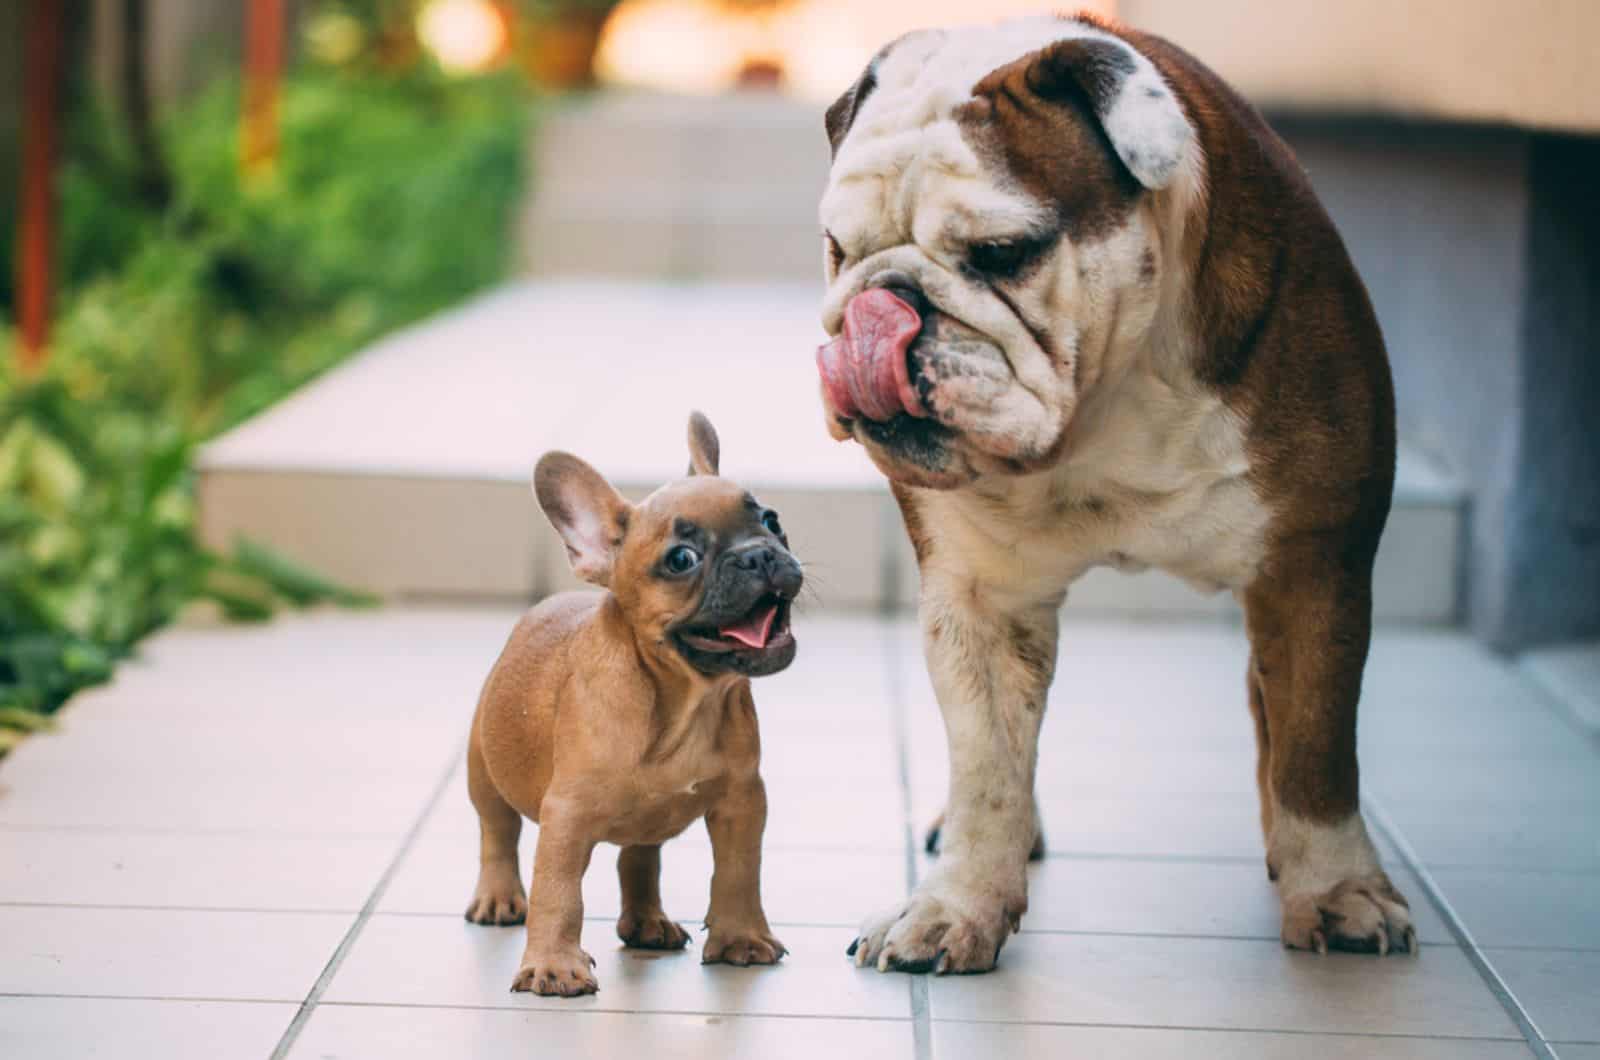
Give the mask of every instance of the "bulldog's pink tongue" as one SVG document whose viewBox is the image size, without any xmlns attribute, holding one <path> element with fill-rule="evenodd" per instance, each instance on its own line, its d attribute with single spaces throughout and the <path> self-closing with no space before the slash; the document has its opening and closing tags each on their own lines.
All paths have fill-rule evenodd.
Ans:
<svg viewBox="0 0 1600 1060">
<path fill-rule="evenodd" d="M 902 412 L 920 418 L 927 414 L 910 379 L 907 354 L 923 324 L 918 314 L 911 306 L 884 288 L 871 288 L 855 296 L 846 306 L 842 334 L 817 350 L 817 365 L 830 403 L 838 414 L 883 422 Z"/>
<path fill-rule="evenodd" d="M 738 623 L 719 628 L 719 635 L 739 641 L 749 647 L 760 649 L 767 645 L 774 620 L 778 609 L 777 604 L 771 604 Z"/>
</svg>

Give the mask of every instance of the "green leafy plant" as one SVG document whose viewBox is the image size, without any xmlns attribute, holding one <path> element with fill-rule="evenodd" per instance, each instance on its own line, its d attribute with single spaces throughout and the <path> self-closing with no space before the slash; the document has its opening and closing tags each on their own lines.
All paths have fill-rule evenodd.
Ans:
<svg viewBox="0 0 1600 1060">
<path fill-rule="evenodd" d="M 528 108 L 522 85 L 504 77 L 452 81 L 419 67 L 396 75 L 304 69 L 288 78 L 281 98 L 280 160 L 259 179 L 241 180 L 237 168 L 238 87 L 220 84 L 163 123 L 163 147 L 174 177 L 171 203 L 158 214 L 133 193 L 128 147 L 94 114 L 77 116 L 61 183 L 60 290 L 47 369 L 26 381 L 14 375 L 11 334 L 0 314 L 0 729 L 0 753 L 39 726 L 74 692 L 109 677 L 117 660 L 193 601 L 209 600 L 233 619 L 263 619 L 282 606 L 364 605 L 372 598 L 329 582 L 259 545 L 241 541 L 227 556 L 203 549 L 197 537 L 191 458 L 198 443 L 269 405 L 380 334 L 444 307 L 499 278 L 521 175 Z"/>
</svg>

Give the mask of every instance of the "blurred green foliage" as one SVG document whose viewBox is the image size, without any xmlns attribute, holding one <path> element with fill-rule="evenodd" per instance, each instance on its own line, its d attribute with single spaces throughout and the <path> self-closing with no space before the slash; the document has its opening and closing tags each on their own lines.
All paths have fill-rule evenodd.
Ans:
<svg viewBox="0 0 1600 1060">
<path fill-rule="evenodd" d="M 48 368 L 32 379 L 18 377 L 5 307 L 0 307 L 0 752 L 81 687 L 107 678 L 116 660 L 190 601 L 209 598 L 234 618 L 261 619 L 283 604 L 366 601 L 248 542 L 223 557 L 202 549 L 196 538 L 191 457 L 199 442 L 257 412 L 382 333 L 448 305 L 500 277 L 521 175 L 528 109 L 524 85 L 509 76 L 450 80 L 421 66 L 395 74 L 302 70 L 286 78 L 280 104 L 280 155 L 273 170 L 244 180 L 238 172 L 238 88 L 222 84 L 171 114 L 160 131 L 176 194 L 167 209 L 153 211 L 134 191 L 129 153 L 114 129 L 91 114 L 75 116 L 60 182 L 59 288 Z"/>
</svg>

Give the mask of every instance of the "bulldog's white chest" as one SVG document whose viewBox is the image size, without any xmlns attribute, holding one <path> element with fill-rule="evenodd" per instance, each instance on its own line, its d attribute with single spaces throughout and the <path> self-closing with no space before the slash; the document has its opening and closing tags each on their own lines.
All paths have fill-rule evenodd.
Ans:
<svg viewBox="0 0 1600 1060">
<path fill-rule="evenodd" d="M 1060 465 L 1040 474 L 1014 478 L 988 476 L 969 490 L 923 495 L 939 513 L 930 518 L 945 549 L 934 549 L 933 563 L 946 559 L 986 584 L 1009 587 L 1029 595 L 1058 593 L 1093 566 L 1111 566 L 1128 571 L 1161 568 L 1205 592 L 1240 587 L 1251 581 L 1262 556 L 1270 513 L 1248 481 L 1249 463 L 1240 419 L 1214 397 L 1199 391 L 1175 389 L 1148 375 L 1128 380 L 1110 397 L 1082 408 Z"/>
</svg>

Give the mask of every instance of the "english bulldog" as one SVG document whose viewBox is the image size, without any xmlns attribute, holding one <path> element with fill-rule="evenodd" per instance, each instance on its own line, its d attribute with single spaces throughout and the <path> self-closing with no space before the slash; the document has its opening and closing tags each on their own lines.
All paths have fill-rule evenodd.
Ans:
<svg viewBox="0 0 1600 1060">
<path fill-rule="evenodd" d="M 1417 948 L 1407 902 L 1385 873 L 1360 812 L 1356 738 L 1357 702 L 1370 638 L 1373 561 L 1390 506 L 1395 456 L 1394 402 L 1386 352 L 1367 294 L 1337 233 L 1292 154 L 1251 106 L 1202 63 L 1163 39 L 1082 15 L 911 33 L 886 46 L 825 117 L 834 157 L 819 215 L 824 228 L 827 344 L 816 353 L 827 423 L 835 438 L 859 442 L 890 481 L 921 570 L 919 610 L 926 660 L 947 729 L 951 773 L 937 866 L 904 904 L 864 922 L 849 953 L 881 971 L 985 972 L 1027 909 L 1026 864 L 1041 835 L 1033 796 L 1037 738 L 1055 668 L 1059 612 L 1072 581 L 1095 565 L 1168 571 L 1207 591 L 1229 590 L 1242 602 L 1251 649 L 1246 686 L 1258 744 L 1257 779 L 1268 872 L 1281 898 L 1281 937 L 1288 947 L 1386 953 Z"/>
</svg>

